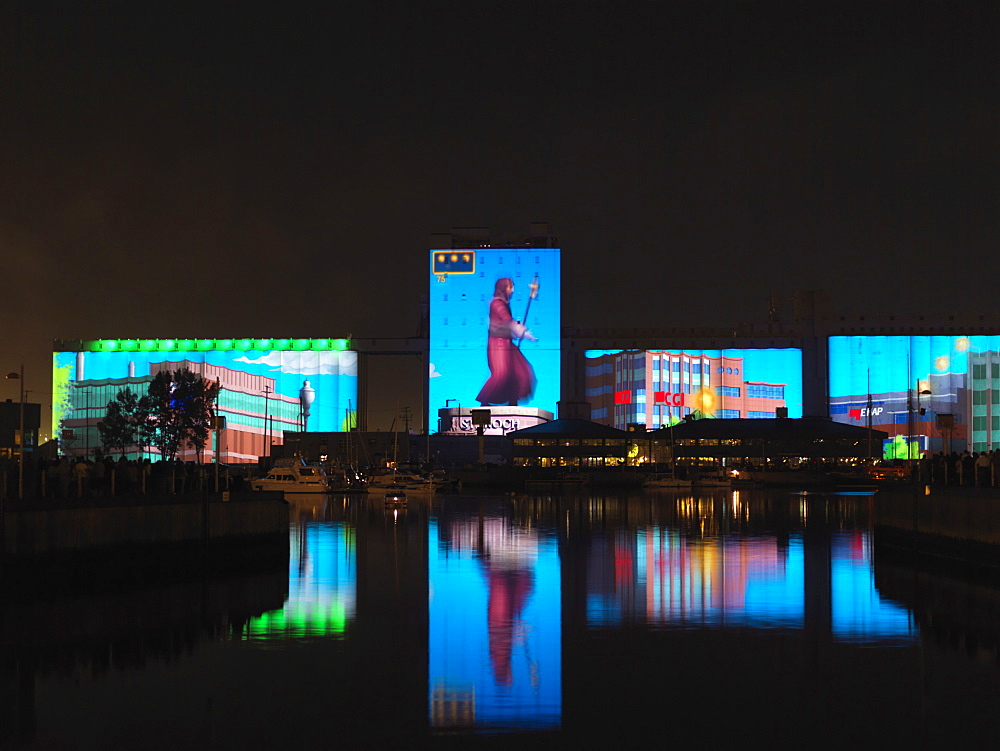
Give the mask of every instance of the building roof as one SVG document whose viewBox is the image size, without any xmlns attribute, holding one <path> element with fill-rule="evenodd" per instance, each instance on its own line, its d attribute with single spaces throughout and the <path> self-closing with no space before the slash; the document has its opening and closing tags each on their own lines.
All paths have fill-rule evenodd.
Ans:
<svg viewBox="0 0 1000 751">
<path fill-rule="evenodd" d="M 838 439 L 863 440 L 869 432 L 865 425 L 854 426 L 819 417 L 798 418 L 742 418 L 690 420 L 676 424 L 673 428 L 661 428 L 646 435 L 670 436 L 672 431 L 673 440 L 692 439 L 719 439 L 752 438 L 786 439 L 793 438 L 813 439 L 820 438 L 833 440 Z M 877 440 L 885 439 L 889 435 L 884 431 L 872 429 L 872 437 Z"/>
<path fill-rule="evenodd" d="M 625 431 L 583 419 L 567 418 L 561 418 L 519 430 L 507 432 L 507 436 L 515 437 L 552 436 L 558 435 L 587 438 L 628 438 L 631 434 Z"/>
</svg>

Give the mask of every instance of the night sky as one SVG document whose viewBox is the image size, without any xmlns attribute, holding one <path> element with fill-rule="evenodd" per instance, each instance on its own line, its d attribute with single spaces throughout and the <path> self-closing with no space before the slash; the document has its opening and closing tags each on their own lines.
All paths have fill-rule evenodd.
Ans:
<svg viewBox="0 0 1000 751">
<path fill-rule="evenodd" d="M 6 3 L 1 11 L 0 224 L 3 373 L 25 364 L 29 400 L 48 403 L 51 342 L 54 338 L 290 336 L 416 336 L 431 234 L 462 226 L 487 226 L 499 236 L 524 236 L 531 221 L 549 221 L 563 248 L 563 325 L 579 327 L 721 325 L 766 320 L 769 293 L 822 288 L 843 312 L 996 312 L 1000 60 L 995 3 L 557 2 L 327 4 Z M 371 415 L 371 426 L 388 428 L 392 412 Z M 17 399 L 16 382 L 4 381 L 0 397 Z"/>
</svg>

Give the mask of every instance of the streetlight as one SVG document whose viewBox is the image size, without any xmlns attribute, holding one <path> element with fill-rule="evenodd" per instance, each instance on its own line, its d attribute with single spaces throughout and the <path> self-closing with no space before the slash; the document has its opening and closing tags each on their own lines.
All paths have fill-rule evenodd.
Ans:
<svg viewBox="0 0 1000 751">
<path fill-rule="evenodd" d="M 19 405 L 20 436 L 19 441 L 19 465 L 18 488 L 18 499 L 23 500 L 25 446 L 24 423 L 24 370 L 23 363 L 20 367 L 20 372 L 14 372 L 7 374 L 6 379 L 15 379 L 19 381 L 20 392 Z"/>
<path fill-rule="evenodd" d="M 907 442 L 907 459 L 919 458 L 919 437 L 918 444 L 917 457 L 912 456 L 911 444 L 910 442 L 913 437 L 916 430 L 915 421 L 915 411 L 917 416 L 921 416 L 925 414 L 925 409 L 921 407 L 920 402 L 921 395 L 932 395 L 932 391 L 928 388 L 921 390 L 919 378 L 917 380 L 915 389 L 908 389 L 907 400 L 909 420 Z M 915 391 L 916 395 L 916 410 L 914 410 L 912 396 Z"/>
</svg>

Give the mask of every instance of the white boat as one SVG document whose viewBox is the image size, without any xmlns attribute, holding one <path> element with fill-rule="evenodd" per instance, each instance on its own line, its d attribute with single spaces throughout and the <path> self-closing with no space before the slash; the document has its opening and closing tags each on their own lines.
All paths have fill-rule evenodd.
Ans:
<svg viewBox="0 0 1000 751">
<path fill-rule="evenodd" d="M 432 478 L 423 477 L 415 474 L 402 472 L 391 472 L 370 476 L 367 480 L 368 488 L 373 489 L 387 489 L 407 491 L 414 491 L 435 492 L 443 484 Z"/>
<path fill-rule="evenodd" d="M 676 489 L 687 489 L 691 488 L 692 484 L 691 480 L 675 478 L 676 477 L 651 475 L 646 481 L 642 487 L 649 488 Z"/>
<path fill-rule="evenodd" d="M 324 493 L 329 492 L 329 485 L 324 472 L 320 467 L 307 465 L 300 460 L 297 461 L 282 461 L 272 468 L 265 477 L 252 480 L 250 484 L 253 490 L 274 491 L 282 491 L 286 493 Z"/>
</svg>

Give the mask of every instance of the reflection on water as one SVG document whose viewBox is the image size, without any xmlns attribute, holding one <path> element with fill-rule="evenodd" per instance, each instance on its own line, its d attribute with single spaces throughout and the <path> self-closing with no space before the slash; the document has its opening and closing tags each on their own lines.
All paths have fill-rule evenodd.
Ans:
<svg viewBox="0 0 1000 751">
<path fill-rule="evenodd" d="M 429 572 L 431 724 L 436 728 L 554 727 L 559 723 L 561 697 L 560 602 L 560 570 L 557 540 L 553 534 L 541 534 L 537 528 L 513 517 L 507 508 L 496 507 L 444 512 L 431 524 Z"/>
<path fill-rule="evenodd" d="M 297 494 L 291 504 L 292 523 L 289 556 L 288 597 L 282 608 L 265 612 L 248 620 L 243 629 L 236 631 L 236 637 L 250 640 L 267 641 L 279 646 L 284 640 L 307 637 L 339 637 L 343 635 L 349 622 L 355 618 L 357 580 L 355 546 L 355 529 L 348 523 L 323 521 L 333 514 L 332 504 L 339 500 L 326 494 Z M 343 508 L 345 499 L 340 498 Z"/>
<path fill-rule="evenodd" d="M 805 745 L 865 745 L 875 727 L 904 743 L 977 737 L 1000 729 L 989 708 L 1000 696 L 997 655 L 1000 591 L 990 578 L 968 582 L 953 571 L 920 570 L 882 555 L 868 530 L 869 498 L 739 491 L 506 497 L 412 496 L 406 506 L 388 508 L 381 497 L 322 496 L 294 499 L 287 572 L 276 591 L 273 575 L 151 585 L 137 592 L 53 597 L 42 592 L 3 609 L 5 711 L 0 747 L 17 741 L 26 748 L 246 748 L 267 740 L 283 746 L 327 746 L 331 737 L 399 745 L 449 742 L 457 736 L 487 740 L 496 732 L 530 731 L 582 746 L 631 742 L 675 719 L 664 738 L 675 742 L 720 743 L 732 735 Z M 169 645 L 170 662 L 112 657 L 127 638 L 129 644 Z M 103 671 L 79 669 L 105 654 Z M 726 712 L 716 712 L 721 695 L 730 697 Z"/>
<path fill-rule="evenodd" d="M 823 541 L 829 561 L 807 564 L 804 533 L 808 510 L 804 502 L 792 502 L 788 522 L 779 532 L 750 528 L 750 506 L 736 492 L 715 498 L 682 497 L 676 500 L 676 516 L 638 526 L 593 533 L 588 554 L 587 615 L 590 626 L 611 627 L 634 621 L 654 626 L 685 628 L 749 627 L 754 628 L 805 628 L 808 597 L 826 600 L 819 606 L 831 610 L 831 633 L 837 639 L 861 643 L 890 640 L 908 643 L 917 637 L 907 610 L 880 597 L 874 585 L 870 539 L 867 530 L 827 531 Z"/>
</svg>

